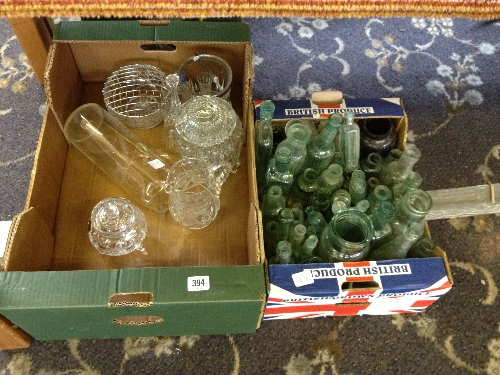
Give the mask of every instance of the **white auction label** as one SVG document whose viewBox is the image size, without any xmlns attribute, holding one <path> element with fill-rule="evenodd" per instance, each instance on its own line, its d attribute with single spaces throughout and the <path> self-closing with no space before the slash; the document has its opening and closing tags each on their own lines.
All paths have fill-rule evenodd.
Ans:
<svg viewBox="0 0 500 375">
<path fill-rule="evenodd" d="M 188 291 L 200 291 L 209 290 L 210 288 L 210 283 L 209 276 L 192 276 L 187 278 L 187 287 Z"/>
<path fill-rule="evenodd" d="M 296 287 L 299 287 L 312 284 L 314 283 L 314 280 L 312 276 L 311 277 L 311 272 L 307 270 L 303 270 L 302 272 L 296 273 L 292 275 L 292 278 Z"/>
<path fill-rule="evenodd" d="M 148 162 L 148 164 L 154 168 L 155 169 L 163 168 L 166 165 L 163 162 L 158 159 L 154 159 L 154 160 Z"/>
</svg>

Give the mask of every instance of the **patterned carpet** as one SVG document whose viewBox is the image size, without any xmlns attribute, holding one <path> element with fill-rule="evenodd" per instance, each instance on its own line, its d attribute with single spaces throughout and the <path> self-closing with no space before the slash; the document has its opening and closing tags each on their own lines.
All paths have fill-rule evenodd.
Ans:
<svg viewBox="0 0 500 375">
<path fill-rule="evenodd" d="M 0 375 L 97 374 L 283 374 L 293 375 L 328 374 L 437 374 L 500 374 L 500 299 L 497 292 L 500 281 L 500 218 L 496 215 L 429 221 L 430 230 L 438 245 L 447 252 L 454 279 L 453 289 L 422 313 L 413 315 L 339 317 L 286 321 L 266 321 L 255 334 L 213 336 L 167 337 L 115 340 L 32 341 L 30 348 L 0 352 Z M 423 155 L 415 168 L 424 177 L 423 188 L 430 190 L 483 184 L 487 181 L 498 182 L 500 174 L 500 72 L 500 22 L 483 22 L 466 19 L 413 19 L 409 18 L 371 19 L 332 19 L 270 18 L 245 20 L 251 25 L 255 50 L 255 71 L 254 98 L 269 99 L 306 98 L 314 89 L 341 89 L 346 97 L 402 97 L 409 119 L 409 140 L 416 143 Z M 42 88 L 36 79 L 6 20 L 0 19 L 0 220 L 9 220 L 23 208 L 45 100 Z"/>
</svg>

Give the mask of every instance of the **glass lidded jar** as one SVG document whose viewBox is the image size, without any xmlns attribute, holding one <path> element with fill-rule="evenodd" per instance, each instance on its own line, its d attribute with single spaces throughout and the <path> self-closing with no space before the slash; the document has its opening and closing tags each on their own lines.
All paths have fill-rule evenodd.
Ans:
<svg viewBox="0 0 500 375">
<path fill-rule="evenodd" d="M 231 166 L 231 171 L 235 172 L 240 163 L 240 154 L 243 143 L 243 129 L 241 121 L 235 111 L 227 101 L 215 96 L 202 95 L 193 97 L 181 105 L 174 119 L 174 126 L 172 132 L 172 137 L 175 148 L 181 157 L 199 158 L 208 160 L 213 165 L 221 165 L 228 162 Z"/>
</svg>

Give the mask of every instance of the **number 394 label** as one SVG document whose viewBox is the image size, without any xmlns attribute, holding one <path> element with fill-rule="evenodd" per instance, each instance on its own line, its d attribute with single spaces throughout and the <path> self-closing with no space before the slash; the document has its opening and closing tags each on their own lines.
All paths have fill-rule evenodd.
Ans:
<svg viewBox="0 0 500 375">
<path fill-rule="evenodd" d="M 210 283 L 209 276 L 193 276 L 187 278 L 187 290 L 190 291 L 200 291 L 209 290 L 210 288 Z"/>
</svg>

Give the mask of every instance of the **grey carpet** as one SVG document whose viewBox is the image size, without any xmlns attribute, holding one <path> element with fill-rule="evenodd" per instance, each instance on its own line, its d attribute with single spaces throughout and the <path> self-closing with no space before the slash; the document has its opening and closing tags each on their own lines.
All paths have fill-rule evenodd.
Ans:
<svg viewBox="0 0 500 375">
<path fill-rule="evenodd" d="M 500 218 L 494 215 L 433 221 L 429 225 L 436 242 L 447 252 L 455 282 L 451 291 L 422 313 L 413 315 L 340 317 L 287 321 L 266 321 L 255 334 L 219 336 L 168 337 L 116 340 L 32 341 L 30 348 L 0 352 L 0 374 L 218 374 L 353 374 L 500 374 L 500 321 L 498 289 L 500 282 Z M 298 19 L 247 19 L 252 29 L 256 60 L 254 94 L 256 99 L 305 98 L 316 89 L 341 89 L 346 97 L 402 97 L 409 119 L 409 138 L 422 150 L 423 156 L 415 168 L 424 177 L 423 188 L 429 190 L 485 184 L 485 176 L 496 183 L 500 174 L 500 72 L 500 23 L 457 19 L 348 19 L 310 20 Z M 0 220 L 9 220 L 23 208 L 45 99 L 42 88 L 32 73 L 6 20 L 1 19 L 0 27 Z"/>
</svg>

